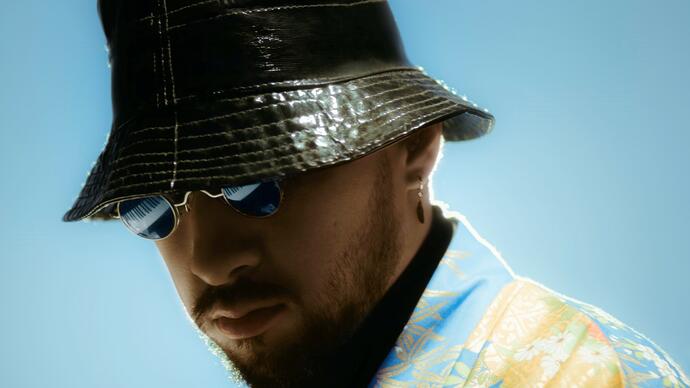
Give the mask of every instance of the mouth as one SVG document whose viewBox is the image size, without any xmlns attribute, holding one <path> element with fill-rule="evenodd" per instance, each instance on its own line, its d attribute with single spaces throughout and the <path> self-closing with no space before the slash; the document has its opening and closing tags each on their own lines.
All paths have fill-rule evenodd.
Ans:
<svg viewBox="0 0 690 388">
<path fill-rule="evenodd" d="M 226 336 L 231 339 L 241 339 L 250 338 L 261 334 L 270 328 L 276 322 L 278 317 L 287 311 L 287 307 L 283 303 L 277 305 L 255 309 L 237 318 L 233 318 L 222 316 L 213 320 L 213 324 Z"/>
</svg>

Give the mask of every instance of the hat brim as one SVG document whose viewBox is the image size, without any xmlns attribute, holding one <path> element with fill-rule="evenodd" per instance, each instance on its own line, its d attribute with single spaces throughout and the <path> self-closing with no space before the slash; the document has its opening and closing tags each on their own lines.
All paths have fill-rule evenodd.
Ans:
<svg viewBox="0 0 690 388">
<path fill-rule="evenodd" d="M 400 139 L 418 129 L 433 123 L 443 121 L 443 136 L 448 141 L 473 139 L 489 132 L 493 126 L 493 116 L 418 69 L 406 69 L 385 72 L 340 82 L 230 98 L 200 99 L 151 112 L 142 113 L 113 128 L 105 145 L 73 205 L 63 216 L 63 221 L 76 221 L 82 219 L 109 219 L 114 205 L 120 200 L 163 193 L 207 189 L 290 175 L 359 158 Z"/>
</svg>

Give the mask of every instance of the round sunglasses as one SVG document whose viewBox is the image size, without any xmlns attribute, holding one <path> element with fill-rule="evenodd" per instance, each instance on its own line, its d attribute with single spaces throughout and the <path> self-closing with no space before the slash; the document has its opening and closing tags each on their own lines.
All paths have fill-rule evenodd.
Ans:
<svg viewBox="0 0 690 388">
<path fill-rule="evenodd" d="M 190 192 L 186 192 L 181 203 L 176 203 L 171 195 L 164 194 L 120 201 L 117 205 L 117 212 L 115 217 L 120 219 L 129 230 L 141 237 L 152 240 L 161 240 L 171 235 L 179 223 L 181 214 L 178 208 L 184 206 L 185 210 L 189 211 L 187 200 Z M 277 212 L 283 197 L 283 191 L 278 180 L 254 183 L 240 186 L 230 186 L 222 187 L 219 194 L 212 194 L 205 190 L 200 191 L 212 198 L 223 197 L 225 203 L 241 214 L 249 217 L 260 218 L 271 216 Z"/>
</svg>

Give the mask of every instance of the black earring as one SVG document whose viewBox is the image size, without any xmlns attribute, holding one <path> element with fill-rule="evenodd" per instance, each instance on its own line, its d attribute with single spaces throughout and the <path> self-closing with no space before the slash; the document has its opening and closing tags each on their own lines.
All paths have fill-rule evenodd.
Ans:
<svg viewBox="0 0 690 388">
<path fill-rule="evenodd" d="M 423 184 L 423 180 L 421 176 L 418 177 L 420 184 L 417 195 L 418 197 L 417 212 L 417 216 L 421 224 L 422 223 L 423 224 L 425 220 L 424 213 L 423 204 L 422 206 L 423 190 L 424 186 Z"/>
</svg>

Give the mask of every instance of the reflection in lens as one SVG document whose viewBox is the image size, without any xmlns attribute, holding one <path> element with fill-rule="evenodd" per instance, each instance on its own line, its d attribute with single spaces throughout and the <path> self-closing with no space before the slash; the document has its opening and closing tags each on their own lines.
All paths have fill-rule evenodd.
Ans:
<svg viewBox="0 0 690 388">
<path fill-rule="evenodd" d="M 135 233 L 140 236 L 149 239 L 160 239 L 166 237 L 173 230 L 174 226 L 175 218 L 172 206 L 164 197 L 160 196 L 121 201 L 119 207 L 120 217 L 126 226 Z"/>
<path fill-rule="evenodd" d="M 280 203 L 281 197 L 281 191 L 277 181 L 257 183 L 242 186 L 226 187 L 222 189 L 224 195 L 227 201 L 236 209 L 242 213 L 247 215 L 259 217 L 267 216 L 276 212 Z"/>
</svg>

